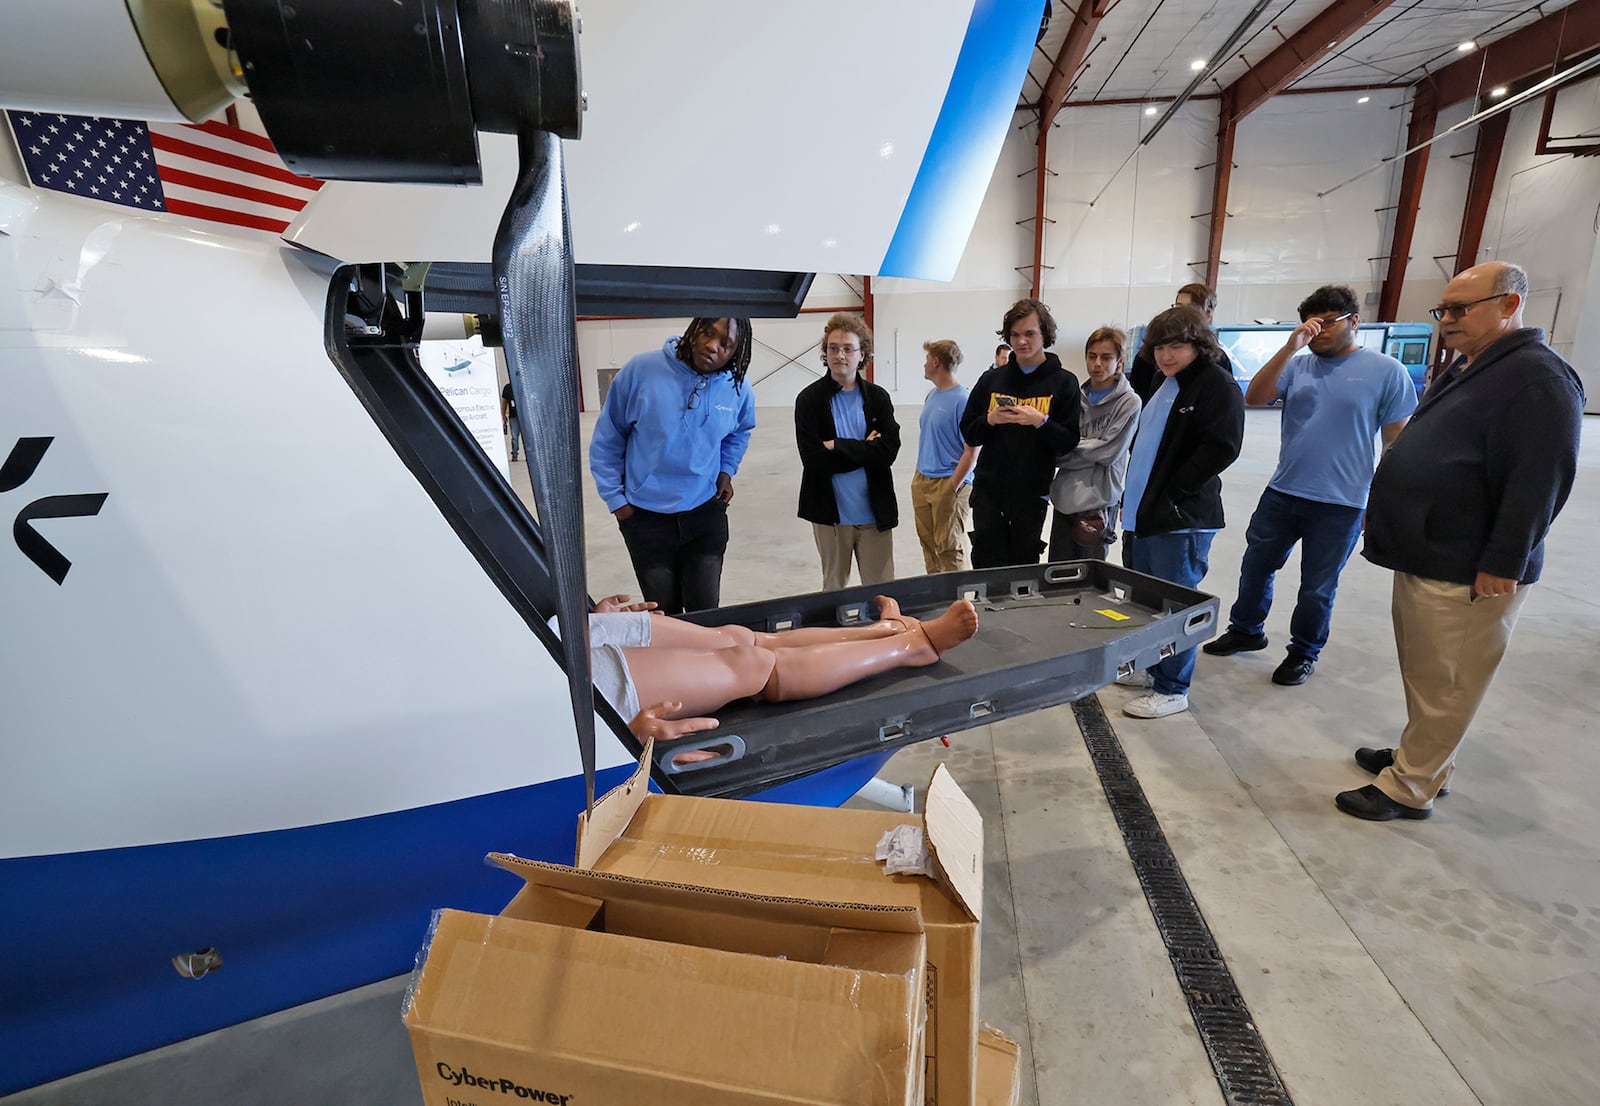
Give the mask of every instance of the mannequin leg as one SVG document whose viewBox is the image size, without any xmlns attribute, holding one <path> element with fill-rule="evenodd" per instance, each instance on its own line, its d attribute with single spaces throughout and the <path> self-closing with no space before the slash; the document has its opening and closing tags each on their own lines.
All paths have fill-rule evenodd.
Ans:
<svg viewBox="0 0 1600 1106">
<path fill-rule="evenodd" d="M 657 616 L 651 624 L 652 647 L 700 649 L 722 649 L 754 645 L 772 650 L 851 641 L 874 640 L 900 633 L 909 628 L 909 621 L 902 618 L 897 601 L 881 595 L 875 601 L 881 610 L 878 621 L 847 627 L 802 627 L 786 631 L 762 632 L 735 625 L 708 627 L 670 617 Z"/>
<path fill-rule="evenodd" d="M 901 616 L 911 627 L 900 633 L 874 640 L 840 642 L 776 650 L 774 667 L 762 693 L 770 701 L 791 701 L 824 695 L 868 677 L 899 668 L 927 666 L 935 663 L 944 652 L 975 634 L 978 624 L 975 608 L 969 600 L 959 600 L 936 619 L 921 622 Z"/>
<path fill-rule="evenodd" d="M 644 648 L 626 647 L 622 650 L 641 705 L 647 706 L 670 701 L 681 701 L 684 709 L 664 717 L 679 718 L 710 715 L 731 701 L 758 695 L 768 682 L 776 662 L 773 651 L 755 646 L 737 646 L 708 649 L 675 648 L 654 645 Z"/>
<path fill-rule="evenodd" d="M 973 636 L 979 626 L 975 609 L 969 600 L 958 600 L 936 619 L 920 621 L 895 613 L 909 627 L 902 631 L 775 650 L 752 644 L 709 649 L 679 648 L 656 644 L 645 648 L 627 647 L 622 650 L 641 705 L 680 700 L 684 708 L 669 717 L 678 718 L 709 715 L 735 699 L 761 695 L 770 701 L 790 701 L 823 695 L 867 677 L 898 668 L 932 665 L 947 650 Z M 822 631 L 835 634 L 871 629 L 867 626 Z"/>
</svg>

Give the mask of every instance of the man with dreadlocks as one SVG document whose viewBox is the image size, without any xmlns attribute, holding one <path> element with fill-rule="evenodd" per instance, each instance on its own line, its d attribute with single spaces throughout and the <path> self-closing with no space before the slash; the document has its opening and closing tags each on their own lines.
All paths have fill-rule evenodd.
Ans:
<svg viewBox="0 0 1600 1106">
<path fill-rule="evenodd" d="M 734 494 L 732 480 L 746 451 L 755 422 L 753 394 L 744 384 L 753 345 L 748 318 L 695 318 L 680 338 L 669 339 L 661 349 L 633 357 L 616 375 L 596 424 L 590 448 L 590 468 L 601 498 L 616 517 L 644 597 L 669 615 L 719 606 L 723 559 L 729 537 L 727 506 Z"/>
</svg>

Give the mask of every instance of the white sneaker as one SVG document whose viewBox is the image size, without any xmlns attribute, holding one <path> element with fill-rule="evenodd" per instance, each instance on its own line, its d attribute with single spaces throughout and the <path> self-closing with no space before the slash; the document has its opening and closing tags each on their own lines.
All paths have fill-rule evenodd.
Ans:
<svg viewBox="0 0 1600 1106">
<path fill-rule="evenodd" d="M 1187 694 L 1161 694 L 1154 692 L 1131 700 L 1122 707 L 1123 713 L 1132 717 L 1150 719 L 1160 718 L 1186 711 L 1189 707 Z"/>
<path fill-rule="evenodd" d="M 1120 686 L 1138 688 L 1153 688 L 1153 678 L 1147 670 L 1135 670 L 1127 674 L 1116 677 L 1115 683 Z"/>
</svg>

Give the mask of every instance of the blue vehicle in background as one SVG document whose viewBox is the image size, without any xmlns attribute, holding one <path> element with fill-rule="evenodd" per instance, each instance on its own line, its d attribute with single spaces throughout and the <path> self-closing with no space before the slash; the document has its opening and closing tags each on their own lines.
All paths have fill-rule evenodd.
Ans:
<svg viewBox="0 0 1600 1106">
<path fill-rule="evenodd" d="M 1434 327 L 1425 323 L 1380 323 L 1361 323 L 1357 333 L 1361 346 L 1388 354 L 1401 362 L 1410 374 L 1419 399 L 1426 387 Z M 1283 345 L 1295 323 L 1248 325 L 1219 325 L 1214 328 L 1216 336 L 1232 362 L 1233 375 L 1241 390 L 1245 390 L 1254 376 Z M 1138 326 L 1131 329 L 1130 348 L 1136 350 L 1142 345 L 1145 327 Z"/>
</svg>

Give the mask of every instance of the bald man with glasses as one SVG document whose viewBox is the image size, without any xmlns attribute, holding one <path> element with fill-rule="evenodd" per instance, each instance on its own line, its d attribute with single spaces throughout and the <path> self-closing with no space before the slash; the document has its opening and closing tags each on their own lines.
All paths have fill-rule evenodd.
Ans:
<svg viewBox="0 0 1600 1106">
<path fill-rule="evenodd" d="M 1498 261 L 1466 269 L 1450 281 L 1433 316 L 1441 321 L 1440 340 L 1459 357 L 1431 388 L 1377 469 L 1370 494 L 1363 555 L 1395 573 L 1391 611 L 1409 718 L 1396 748 L 1358 748 L 1355 763 L 1377 777 L 1373 784 L 1337 795 L 1338 809 L 1363 820 L 1427 819 L 1436 797 L 1448 792 L 1459 748 L 1502 658 L 1531 584 L 1540 579 L 1546 533 L 1568 497 L 1576 469 L 1584 393 L 1576 372 L 1547 345 L 1544 331 L 1522 326 L 1529 279 L 1519 266 Z"/>
</svg>

